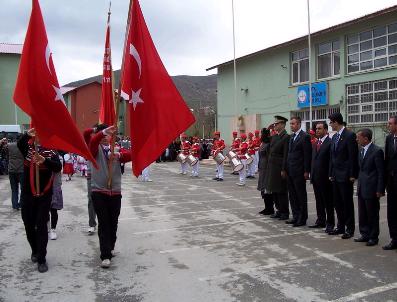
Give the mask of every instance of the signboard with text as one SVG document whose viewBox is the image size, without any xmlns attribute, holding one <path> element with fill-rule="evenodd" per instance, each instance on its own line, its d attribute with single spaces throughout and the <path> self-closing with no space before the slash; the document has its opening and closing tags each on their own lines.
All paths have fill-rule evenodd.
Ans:
<svg viewBox="0 0 397 302">
<path fill-rule="evenodd" d="M 311 85 L 312 91 L 312 107 L 326 105 L 328 104 L 328 86 L 326 82 L 321 82 L 319 83 L 314 83 Z M 297 102 L 298 108 L 306 108 L 310 107 L 309 96 L 309 85 L 302 85 L 304 86 L 299 86 L 297 90 Z"/>
</svg>

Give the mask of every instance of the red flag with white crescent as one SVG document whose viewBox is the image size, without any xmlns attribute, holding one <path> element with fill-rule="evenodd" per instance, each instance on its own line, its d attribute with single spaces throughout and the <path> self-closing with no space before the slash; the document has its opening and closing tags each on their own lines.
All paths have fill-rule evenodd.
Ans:
<svg viewBox="0 0 397 302">
<path fill-rule="evenodd" d="M 65 105 L 57 77 L 52 58 L 52 54 L 49 47 L 45 26 L 38 0 L 32 0 L 32 10 L 23 48 L 21 58 L 18 75 L 13 97 L 15 103 L 26 113 L 30 116 L 40 140 L 40 144 L 47 148 L 72 152 L 82 156 L 96 164 L 95 160 L 92 156 L 87 146 L 72 119 Z"/>
<path fill-rule="evenodd" d="M 99 118 L 99 123 L 104 123 L 108 125 L 113 125 L 115 122 L 115 108 L 113 88 L 113 75 L 111 59 L 110 33 L 110 25 L 108 20 L 106 33 L 105 48 L 103 63 L 102 91 L 101 96 L 101 102 Z"/>
<path fill-rule="evenodd" d="M 123 68 L 121 72 L 121 96 L 129 103 L 130 126 L 132 149 L 133 172 L 135 176 L 139 175 L 143 169 L 156 160 L 172 141 L 194 123 L 195 119 L 167 72 L 157 52 L 144 19 L 138 0 L 134 0 L 129 15 L 130 22 L 125 43 Z"/>
</svg>

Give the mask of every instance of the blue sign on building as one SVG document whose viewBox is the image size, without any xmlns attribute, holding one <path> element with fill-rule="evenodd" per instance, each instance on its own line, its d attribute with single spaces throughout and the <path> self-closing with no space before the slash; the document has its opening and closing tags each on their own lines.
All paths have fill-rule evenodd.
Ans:
<svg viewBox="0 0 397 302">
<path fill-rule="evenodd" d="M 319 83 L 314 83 L 311 85 L 312 91 L 312 106 L 318 106 L 327 105 L 328 103 L 328 90 L 327 83 L 325 82 L 321 82 Z M 298 108 L 306 108 L 310 107 L 309 96 L 309 85 L 302 85 L 304 86 L 299 86 L 297 90 L 297 100 Z"/>
</svg>

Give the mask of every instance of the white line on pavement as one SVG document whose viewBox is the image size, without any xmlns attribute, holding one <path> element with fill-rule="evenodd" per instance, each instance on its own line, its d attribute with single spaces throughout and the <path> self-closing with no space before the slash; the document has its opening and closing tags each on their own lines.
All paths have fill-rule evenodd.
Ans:
<svg viewBox="0 0 397 302">
<path fill-rule="evenodd" d="M 119 221 L 133 220 L 144 219 L 152 218 L 167 217 L 183 215 L 192 214 L 202 213 L 217 212 L 234 210 L 247 209 L 257 208 L 257 209 L 262 208 L 264 207 L 253 206 L 249 207 L 229 208 L 217 209 L 213 209 L 198 211 L 186 212 L 178 213 L 174 213 L 159 215 L 148 216 L 136 217 L 132 217 L 120 218 Z"/>
<path fill-rule="evenodd" d="M 203 277 L 198 278 L 199 281 L 209 281 L 219 279 L 227 278 L 236 275 L 246 274 L 254 271 L 271 269 L 278 268 L 291 265 L 300 264 L 305 262 L 323 258 L 322 257 L 317 255 L 315 256 L 307 257 L 294 260 L 281 262 L 279 261 L 269 264 L 250 268 L 239 271 L 232 272 L 228 273 L 224 273 L 219 275 Z M 356 249 L 351 249 L 343 251 L 337 252 L 333 255 L 341 255 L 345 254 L 359 251 L 364 249 L 366 248 L 360 248 Z"/>
<path fill-rule="evenodd" d="M 157 206 L 177 205 L 184 204 L 197 204 L 214 202 L 221 201 L 230 201 L 230 200 L 234 201 L 238 201 L 255 199 L 259 199 L 259 197 L 253 197 L 237 198 L 229 197 L 231 198 L 217 199 L 213 200 L 193 201 L 180 202 L 174 201 L 169 202 L 165 203 L 157 203 L 141 205 L 127 206 L 121 207 L 121 209 L 130 208 L 150 207 Z"/>
<path fill-rule="evenodd" d="M 397 282 L 393 283 L 392 283 L 377 287 L 363 291 L 352 294 L 348 296 L 342 297 L 335 300 L 329 301 L 332 302 L 342 302 L 355 301 L 359 299 L 364 298 L 368 296 L 380 293 L 391 290 L 397 288 Z"/>
</svg>

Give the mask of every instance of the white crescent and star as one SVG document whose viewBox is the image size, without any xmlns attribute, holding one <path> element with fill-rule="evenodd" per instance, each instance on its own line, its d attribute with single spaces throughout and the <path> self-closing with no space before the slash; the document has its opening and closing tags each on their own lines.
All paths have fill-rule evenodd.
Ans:
<svg viewBox="0 0 397 302">
<path fill-rule="evenodd" d="M 51 51 L 47 42 L 47 44 L 45 52 L 45 58 L 47 67 L 50 74 L 51 75 L 52 75 L 50 66 L 51 52 Z M 55 101 L 60 101 L 66 106 L 62 93 L 60 88 L 53 85 L 52 86 L 56 94 L 55 97 Z"/>
<path fill-rule="evenodd" d="M 140 95 L 142 88 L 137 91 L 132 90 L 131 100 L 128 102 L 133 105 L 134 110 L 134 112 L 138 103 L 143 103 L 145 102 L 141 99 Z"/>
<path fill-rule="evenodd" d="M 45 57 L 47 66 L 50 73 L 51 75 L 50 62 L 51 51 L 49 46 L 47 42 L 47 44 L 45 52 Z"/>
<path fill-rule="evenodd" d="M 141 76 L 141 70 L 142 66 L 141 66 L 142 64 L 140 56 L 137 50 L 134 46 L 134 45 L 130 43 L 130 55 L 132 55 L 136 61 L 138 65 L 139 71 L 139 79 Z"/>
</svg>

